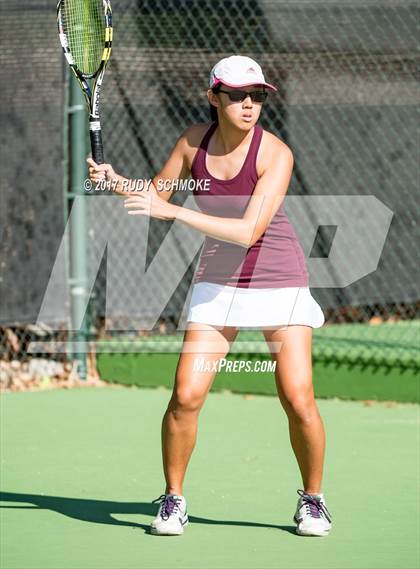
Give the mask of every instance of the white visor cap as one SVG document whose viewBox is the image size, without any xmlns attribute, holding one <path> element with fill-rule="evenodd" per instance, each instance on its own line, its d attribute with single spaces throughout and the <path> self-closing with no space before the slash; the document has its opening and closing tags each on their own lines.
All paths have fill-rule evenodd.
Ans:
<svg viewBox="0 0 420 569">
<path fill-rule="evenodd" d="M 259 64 L 250 57 L 237 55 L 233 55 L 222 59 L 213 68 L 210 74 L 209 87 L 212 88 L 221 83 L 232 88 L 243 87 L 253 85 L 262 85 L 276 92 L 277 88 L 265 81 L 265 77 Z"/>
</svg>

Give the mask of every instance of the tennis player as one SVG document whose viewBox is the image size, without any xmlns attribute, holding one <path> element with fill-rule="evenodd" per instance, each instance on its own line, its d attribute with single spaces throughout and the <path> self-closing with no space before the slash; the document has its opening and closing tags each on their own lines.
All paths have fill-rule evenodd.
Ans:
<svg viewBox="0 0 420 569">
<path fill-rule="evenodd" d="M 294 518 L 297 534 L 307 536 L 327 536 L 331 528 L 331 520 L 321 488 L 325 447 L 324 426 L 315 401 L 312 379 L 312 328 L 321 327 L 325 321 L 322 310 L 310 293 L 307 269 L 303 252 L 282 205 L 291 179 L 294 161 L 292 151 L 284 142 L 257 124 L 267 94 L 278 90 L 266 81 L 260 65 L 251 58 L 236 55 L 220 60 L 211 71 L 208 93 L 212 123 L 192 125 L 179 137 L 166 163 L 148 190 L 128 195 L 123 188 L 127 179 L 117 174 L 110 164 L 98 165 L 88 158 L 91 181 L 114 180 L 114 192 L 127 196 L 124 204 L 129 215 L 143 215 L 163 220 L 176 220 L 204 234 L 205 238 L 191 296 L 183 347 L 178 363 L 173 391 L 162 425 L 162 444 L 163 466 L 166 483 L 165 493 L 155 500 L 160 502 L 156 519 L 151 523 L 151 533 L 159 535 L 181 535 L 188 523 L 187 506 L 183 491 L 183 483 L 188 463 L 196 442 L 198 417 L 216 373 L 212 364 L 197 372 L 193 363 L 197 359 L 213 364 L 226 356 L 240 328 L 261 328 L 276 365 L 275 378 L 279 399 L 288 417 L 290 440 L 301 473 L 303 490 L 297 490 L 299 497 Z M 187 179 L 191 175 L 195 181 L 209 180 L 209 189 L 193 189 L 200 212 L 170 203 L 171 191 L 158 191 L 163 181 Z"/>
</svg>

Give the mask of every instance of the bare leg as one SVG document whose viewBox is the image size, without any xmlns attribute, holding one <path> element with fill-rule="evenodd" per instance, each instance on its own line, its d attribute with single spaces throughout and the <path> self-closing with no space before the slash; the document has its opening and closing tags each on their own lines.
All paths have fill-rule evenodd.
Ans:
<svg viewBox="0 0 420 569">
<path fill-rule="evenodd" d="M 219 330 L 209 325 L 190 323 L 185 333 L 183 348 L 178 364 L 173 392 L 162 422 L 162 449 L 163 465 L 166 482 L 166 493 L 183 495 L 183 483 L 188 463 L 196 442 L 198 421 L 198 416 L 213 382 L 216 371 L 194 371 L 194 360 L 202 360 L 211 368 L 213 363 L 226 356 L 237 334 L 237 329 L 230 327 Z"/>
<path fill-rule="evenodd" d="M 265 330 L 264 335 L 267 341 L 282 343 L 281 348 L 273 350 L 269 345 L 273 358 L 276 362 L 275 378 L 279 398 L 288 417 L 290 441 L 301 473 L 304 491 L 310 494 L 320 493 L 321 489 L 325 451 L 325 430 L 315 401 L 312 380 L 312 328 L 307 326 L 291 325 L 287 329 Z"/>
</svg>

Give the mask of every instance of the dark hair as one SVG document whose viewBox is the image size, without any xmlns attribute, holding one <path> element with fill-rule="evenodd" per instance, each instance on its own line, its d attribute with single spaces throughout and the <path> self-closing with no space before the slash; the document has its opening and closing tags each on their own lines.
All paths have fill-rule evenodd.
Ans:
<svg viewBox="0 0 420 569">
<path fill-rule="evenodd" d="M 218 118 L 217 109 L 214 105 L 210 104 L 209 106 L 210 118 L 212 122 L 214 122 L 218 123 Z M 220 82 L 214 87 L 212 89 L 213 93 L 215 94 L 219 93 L 221 86 Z"/>
</svg>

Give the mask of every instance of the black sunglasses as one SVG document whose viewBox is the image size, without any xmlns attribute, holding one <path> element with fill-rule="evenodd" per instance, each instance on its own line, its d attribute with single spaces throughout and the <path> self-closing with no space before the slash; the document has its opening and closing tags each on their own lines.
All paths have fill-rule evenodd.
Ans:
<svg viewBox="0 0 420 569">
<path fill-rule="evenodd" d="M 230 101 L 235 102 L 240 102 L 244 101 L 247 96 L 250 96 L 253 102 L 263 103 L 267 99 L 268 93 L 265 91 L 257 90 L 249 92 L 240 90 L 227 91 L 220 89 L 219 92 L 227 94 L 229 97 Z"/>
</svg>

